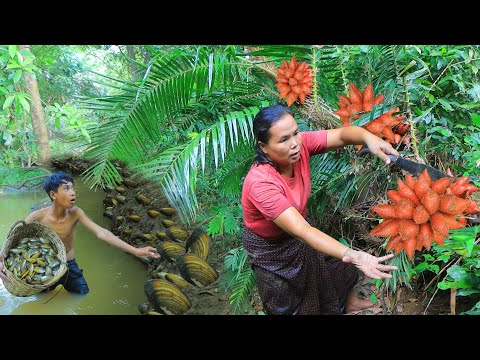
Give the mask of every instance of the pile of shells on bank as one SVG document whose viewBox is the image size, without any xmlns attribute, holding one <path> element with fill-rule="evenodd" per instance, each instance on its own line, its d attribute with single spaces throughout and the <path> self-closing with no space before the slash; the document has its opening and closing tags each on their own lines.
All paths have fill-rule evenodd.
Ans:
<svg viewBox="0 0 480 360">
<path fill-rule="evenodd" d="M 112 221 L 111 226 L 112 232 L 131 245 L 138 247 L 151 246 L 155 247 L 160 255 L 160 259 L 148 259 L 149 276 L 144 285 L 144 293 L 149 302 L 138 305 L 139 313 L 153 315 L 161 314 L 170 315 L 178 315 L 186 313 L 192 306 L 191 297 L 196 295 L 202 289 L 213 286 L 219 277 L 217 270 L 208 263 L 211 240 L 205 231 L 200 228 L 189 230 L 182 224 L 177 215 L 177 210 L 169 205 L 164 196 L 148 188 L 154 188 L 153 184 L 129 177 L 124 177 L 123 182 L 113 188 L 107 187 L 103 189 L 106 195 L 103 201 L 105 209 L 103 215 Z"/>
</svg>

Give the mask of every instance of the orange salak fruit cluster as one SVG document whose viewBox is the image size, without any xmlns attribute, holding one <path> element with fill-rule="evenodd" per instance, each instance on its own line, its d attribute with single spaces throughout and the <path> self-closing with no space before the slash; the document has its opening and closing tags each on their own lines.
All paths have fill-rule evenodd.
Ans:
<svg viewBox="0 0 480 360">
<path fill-rule="evenodd" d="M 367 113 L 373 110 L 373 106 L 381 103 L 384 99 L 383 93 L 375 97 L 374 96 L 372 85 L 368 84 L 362 92 L 357 88 L 353 82 L 350 82 L 349 92 L 349 97 L 339 95 L 339 103 L 340 109 L 335 112 L 339 116 L 343 126 L 348 126 L 352 125 L 351 117 L 354 120 L 360 116 L 359 112 Z M 400 108 L 396 107 L 378 117 L 363 126 L 365 129 L 379 137 L 384 139 L 392 144 L 396 144 L 400 142 L 407 143 L 409 140 L 409 134 L 402 139 L 408 130 L 409 124 L 402 123 L 402 115 L 393 115 L 394 112 L 398 112 Z"/>
<path fill-rule="evenodd" d="M 303 105 L 306 95 L 312 93 L 313 77 L 310 66 L 305 62 L 298 63 L 295 54 L 290 61 L 282 60 L 281 67 L 276 69 L 277 73 L 277 82 L 275 85 L 280 92 L 279 98 L 281 99 L 285 97 L 288 106 L 290 106 L 298 99 Z"/>
<path fill-rule="evenodd" d="M 433 241 L 442 246 L 445 239 L 448 235 L 449 230 L 466 227 L 466 220 L 465 215 L 479 213 L 480 209 L 475 201 L 468 196 L 480 189 L 474 185 L 469 183 L 469 177 L 460 177 L 453 183 L 454 178 L 446 177 L 433 181 L 425 169 L 417 179 L 409 174 L 405 175 L 405 181 L 397 180 L 398 186 L 397 190 L 387 190 L 387 195 L 392 204 L 384 204 L 373 206 L 372 210 L 385 220 L 370 231 L 370 236 L 390 237 L 386 246 L 387 251 L 393 250 L 397 253 L 404 249 L 408 257 L 412 260 L 415 250 L 421 251 L 424 246 L 429 251 Z"/>
</svg>

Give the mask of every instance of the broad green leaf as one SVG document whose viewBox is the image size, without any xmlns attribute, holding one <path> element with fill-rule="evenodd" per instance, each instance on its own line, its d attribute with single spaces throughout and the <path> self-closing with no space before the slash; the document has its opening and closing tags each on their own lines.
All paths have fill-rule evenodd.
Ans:
<svg viewBox="0 0 480 360">
<path fill-rule="evenodd" d="M 21 53 L 25 58 L 30 58 L 35 59 L 35 57 L 32 53 L 25 49 L 22 49 L 17 52 Z"/>
<path fill-rule="evenodd" d="M 467 272 L 464 268 L 458 265 L 452 265 L 447 271 L 448 275 L 452 277 L 456 282 L 460 282 L 463 281 L 469 284 L 473 287 L 476 287 L 480 285 L 480 278 L 477 277 L 472 274 Z"/>
<path fill-rule="evenodd" d="M 480 226 L 470 227 L 450 231 L 450 240 L 454 242 L 460 243 L 467 251 L 469 256 L 471 256 L 475 242 L 476 237 L 478 232 L 479 232 Z"/>
<path fill-rule="evenodd" d="M 15 73 L 13 80 L 14 80 L 14 83 L 17 83 L 20 79 L 22 75 L 22 71 L 21 70 L 17 70 Z"/>
<path fill-rule="evenodd" d="M 412 269 L 412 273 L 414 274 L 418 274 L 424 271 L 428 268 L 428 264 L 427 262 L 423 262 L 419 264 Z"/>
<path fill-rule="evenodd" d="M 11 60 L 13 61 L 10 61 L 6 67 L 6 68 L 10 70 L 13 69 L 21 68 L 21 67 L 15 60 Z"/>
<path fill-rule="evenodd" d="M 445 290 L 450 288 L 465 289 L 473 288 L 474 289 L 480 287 L 480 279 L 476 276 L 472 274 L 466 273 L 462 268 L 463 272 L 460 276 L 460 271 L 456 274 L 457 278 L 456 281 L 447 281 L 448 279 L 443 280 L 442 282 L 438 283 L 438 289 Z"/>
<path fill-rule="evenodd" d="M 12 59 L 16 54 L 17 50 L 17 46 L 15 45 L 9 45 L 9 54 Z"/>
<path fill-rule="evenodd" d="M 438 265 L 434 264 L 433 264 L 429 266 L 428 270 L 434 272 L 435 274 L 439 274 L 438 273 L 440 269 Z"/>
<path fill-rule="evenodd" d="M 30 106 L 28 102 L 24 97 L 19 95 L 18 98 L 22 107 L 24 108 L 27 113 L 30 113 Z"/>
<path fill-rule="evenodd" d="M 9 58 L 10 58 L 9 53 L 6 53 L 1 56 L 0 57 L 0 62 L 7 62 Z"/>
<path fill-rule="evenodd" d="M 13 139 L 12 135 L 10 131 L 5 131 L 3 134 L 3 138 L 5 142 L 5 146 L 10 146 L 12 144 L 13 140 Z"/>
<path fill-rule="evenodd" d="M 462 289 L 457 292 L 457 296 L 471 296 L 469 295 L 480 293 L 480 289 Z"/>
<path fill-rule="evenodd" d="M 445 253 L 437 257 L 437 260 L 442 261 L 445 263 L 450 259 L 451 254 L 448 252 Z"/>
<path fill-rule="evenodd" d="M 7 98 L 4 103 L 3 105 L 3 109 L 5 109 L 9 107 L 12 103 L 14 100 L 15 96 L 13 95 L 12 95 L 8 97 Z"/>
<path fill-rule="evenodd" d="M 350 245 L 346 239 L 342 237 L 341 236 L 338 240 L 339 242 L 348 247 L 350 247 Z"/>
<path fill-rule="evenodd" d="M 423 256 L 426 261 L 430 261 L 434 260 L 434 257 L 432 255 L 428 254 L 423 254 Z"/>
<path fill-rule="evenodd" d="M 423 145 L 427 144 L 430 140 L 431 139 L 431 135 L 429 135 L 425 137 L 421 143 Z"/>
<path fill-rule="evenodd" d="M 440 126 L 436 126 L 428 130 L 429 133 L 439 132 L 441 135 L 446 136 L 448 137 L 452 135 L 451 131 Z"/>
<path fill-rule="evenodd" d="M 439 101 L 444 109 L 448 111 L 453 111 L 453 109 L 449 102 L 447 100 L 443 99 L 439 99 Z"/>
<path fill-rule="evenodd" d="M 480 315 L 480 301 L 476 303 L 476 304 L 473 308 L 468 311 L 462 313 L 460 314 L 476 315 Z"/>
<path fill-rule="evenodd" d="M 16 54 L 18 61 L 19 65 L 23 66 L 24 62 L 24 59 L 20 52 L 17 52 Z"/>
<path fill-rule="evenodd" d="M 480 127 L 480 115 L 474 114 L 476 113 L 472 113 L 470 114 L 473 124 L 479 127 Z"/>
</svg>

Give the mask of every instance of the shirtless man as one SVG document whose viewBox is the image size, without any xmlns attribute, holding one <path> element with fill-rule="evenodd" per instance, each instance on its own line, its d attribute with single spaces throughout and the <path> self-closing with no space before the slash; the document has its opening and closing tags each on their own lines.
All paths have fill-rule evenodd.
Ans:
<svg viewBox="0 0 480 360">
<path fill-rule="evenodd" d="M 75 260 L 74 251 L 75 227 L 80 222 L 85 226 L 98 238 L 124 251 L 139 257 L 147 257 L 158 258 L 160 257 L 155 248 L 151 247 L 136 248 L 123 241 L 108 230 L 100 226 L 94 222 L 86 215 L 84 211 L 75 205 L 76 196 L 73 179 L 68 174 L 61 173 L 55 173 L 45 180 L 44 188 L 52 201 L 52 206 L 36 210 L 26 217 L 25 222 L 28 223 L 35 221 L 39 222 L 55 231 L 65 245 L 68 269 L 65 275 L 55 284 L 50 288 L 53 289 L 59 284 L 63 284 L 66 290 L 76 293 L 85 294 L 89 292 L 89 288 L 83 275 L 83 270 L 79 268 Z M 3 271 L 3 256 L 0 251 L 0 277 L 4 282 L 9 281 Z"/>
</svg>

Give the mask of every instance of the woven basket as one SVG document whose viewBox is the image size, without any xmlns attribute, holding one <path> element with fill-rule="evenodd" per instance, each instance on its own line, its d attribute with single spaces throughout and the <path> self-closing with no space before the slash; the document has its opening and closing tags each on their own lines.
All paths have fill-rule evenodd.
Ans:
<svg viewBox="0 0 480 360">
<path fill-rule="evenodd" d="M 22 219 L 13 224 L 3 245 L 2 252 L 4 259 L 4 269 L 9 282 L 4 282 L 5 288 L 13 295 L 21 297 L 27 297 L 39 293 L 57 282 L 67 271 L 66 256 L 66 250 L 64 245 L 60 238 L 54 231 L 38 222 L 34 222 L 27 224 Z M 15 277 L 13 273 L 5 267 L 5 259 L 6 255 L 10 249 L 15 247 L 20 240 L 32 237 L 42 237 L 47 240 L 49 240 L 51 245 L 55 246 L 60 262 L 59 268 L 53 278 L 43 284 L 28 284 Z M 21 223 L 23 224 L 17 227 Z"/>
</svg>

